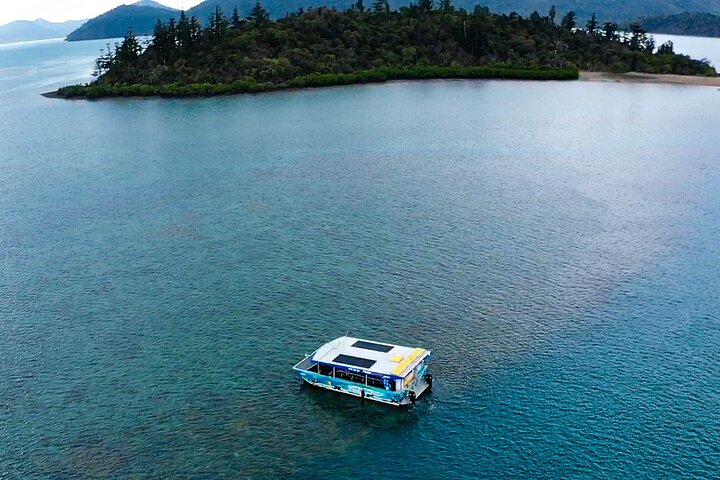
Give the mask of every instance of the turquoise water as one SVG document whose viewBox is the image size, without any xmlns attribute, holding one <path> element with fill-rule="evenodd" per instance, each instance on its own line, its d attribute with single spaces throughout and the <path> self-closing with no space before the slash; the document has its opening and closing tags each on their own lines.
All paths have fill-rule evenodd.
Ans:
<svg viewBox="0 0 720 480">
<path fill-rule="evenodd" d="M 720 470 L 720 141 L 717 135 L 720 90 L 704 87 L 617 84 L 478 81 L 408 82 L 200 100 L 117 100 L 97 102 L 48 100 L 37 94 L 69 77 L 84 78 L 90 69 L 83 61 L 100 47 L 90 44 L 35 46 L 0 51 L 0 478 L 371 478 L 715 478 Z M 319 344 L 345 333 L 433 349 L 435 389 L 412 413 L 297 386 L 290 367 Z"/>
</svg>

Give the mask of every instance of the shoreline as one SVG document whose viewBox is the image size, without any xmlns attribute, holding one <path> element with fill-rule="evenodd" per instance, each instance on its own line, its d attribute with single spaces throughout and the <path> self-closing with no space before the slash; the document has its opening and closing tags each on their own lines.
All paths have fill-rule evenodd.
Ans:
<svg viewBox="0 0 720 480">
<path fill-rule="evenodd" d="M 296 92 L 368 85 L 377 85 L 410 82 L 422 82 L 464 80 L 475 80 L 511 82 L 544 82 L 557 81 L 561 82 L 576 81 L 580 79 L 570 80 L 534 80 L 499 78 L 467 78 L 443 77 L 441 78 L 401 78 L 382 81 L 347 83 L 342 83 L 317 86 L 286 86 L 254 91 L 245 91 L 211 94 L 158 95 L 113 95 L 90 98 L 82 96 L 67 97 L 60 94 L 57 90 L 48 92 L 40 93 L 43 98 L 71 101 L 92 101 L 134 99 L 163 99 L 167 100 L 180 99 L 206 99 L 224 97 L 270 94 L 286 92 Z"/>
<path fill-rule="evenodd" d="M 49 92 L 41 93 L 41 97 L 42 96 L 46 98 L 57 99 L 67 99 L 59 94 L 57 90 Z"/>
<path fill-rule="evenodd" d="M 654 74 L 633 72 L 618 74 L 606 72 L 600 72 L 580 71 L 577 80 L 593 82 L 661 84 L 697 86 L 720 87 L 720 77 L 709 77 L 669 74 Z M 390 83 L 400 81 L 419 81 L 432 80 L 471 79 L 473 78 L 443 77 L 434 78 L 397 78 L 378 81 L 330 84 L 326 85 L 282 86 L 255 91 L 228 92 L 212 94 L 156 95 L 112 95 L 97 97 L 93 99 L 113 98 L 207 98 L 219 96 L 228 96 L 274 92 L 290 90 L 301 90 L 373 83 Z M 92 100 L 93 98 L 82 96 L 67 97 L 60 94 L 58 90 L 42 93 L 43 97 L 52 99 L 73 100 Z M 527 80 L 525 79 L 499 78 L 474 78 L 478 80 Z"/>
<path fill-rule="evenodd" d="M 720 77 L 709 77 L 685 75 L 667 74 L 656 74 L 632 72 L 627 73 L 617 74 L 606 72 L 597 72 L 581 71 L 578 79 L 582 81 L 601 82 L 630 83 L 661 84 L 683 85 L 696 86 L 720 87 Z"/>
<path fill-rule="evenodd" d="M 411 68 L 390 67 L 366 70 L 349 73 L 316 73 L 295 77 L 284 81 L 260 83 L 237 79 L 234 83 L 150 84 L 99 84 L 95 83 L 62 87 L 56 91 L 43 94 L 46 98 L 78 98 L 93 99 L 117 97 L 160 97 L 169 98 L 192 97 L 206 97 L 253 93 L 303 88 L 320 88 L 332 86 L 374 83 L 383 83 L 394 80 L 465 79 L 503 79 L 540 81 L 555 80 L 577 80 L 579 76 L 578 69 L 569 67 L 509 67 L 504 65 L 466 66 L 418 66 Z"/>
</svg>

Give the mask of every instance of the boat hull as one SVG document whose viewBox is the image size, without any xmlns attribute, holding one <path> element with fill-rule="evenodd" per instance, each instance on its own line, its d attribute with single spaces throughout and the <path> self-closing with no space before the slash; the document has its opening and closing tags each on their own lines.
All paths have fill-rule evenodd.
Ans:
<svg viewBox="0 0 720 480">
<path fill-rule="evenodd" d="M 298 378 L 309 385 L 320 388 L 377 402 L 395 406 L 405 406 L 414 404 L 409 394 L 412 391 L 417 399 L 431 387 L 422 375 L 412 388 L 397 392 L 360 385 L 340 379 L 334 378 L 303 370 L 296 370 Z"/>
</svg>

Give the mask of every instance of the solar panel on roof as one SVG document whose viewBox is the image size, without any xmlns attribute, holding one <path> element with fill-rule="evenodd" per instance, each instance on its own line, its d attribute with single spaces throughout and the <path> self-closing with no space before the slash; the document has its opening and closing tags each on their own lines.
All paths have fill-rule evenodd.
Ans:
<svg viewBox="0 0 720 480">
<path fill-rule="evenodd" d="M 374 360 L 366 359 L 349 355 L 340 354 L 332 361 L 336 363 L 340 363 L 354 366 L 362 368 L 369 368 L 377 362 Z"/>
<path fill-rule="evenodd" d="M 354 347 L 380 352 L 387 353 L 395 347 L 390 345 L 385 345 L 361 340 L 357 340 L 352 346 Z"/>
</svg>

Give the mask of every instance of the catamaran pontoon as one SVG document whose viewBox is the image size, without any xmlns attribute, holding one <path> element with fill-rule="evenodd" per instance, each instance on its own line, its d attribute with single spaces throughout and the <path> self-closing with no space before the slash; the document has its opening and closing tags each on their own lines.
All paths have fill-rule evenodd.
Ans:
<svg viewBox="0 0 720 480">
<path fill-rule="evenodd" d="M 375 342 L 344 336 L 327 343 L 293 367 L 298 377 L 309 384 L 330 390 L 397 406 L 414 404 L 417 398 L 432 386 L 432 376 L 426 372 L 431 352 L 420 348 L 413 348 Z"/>
</svg>

